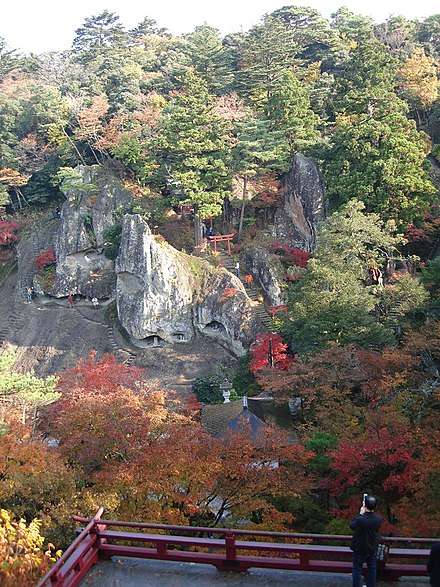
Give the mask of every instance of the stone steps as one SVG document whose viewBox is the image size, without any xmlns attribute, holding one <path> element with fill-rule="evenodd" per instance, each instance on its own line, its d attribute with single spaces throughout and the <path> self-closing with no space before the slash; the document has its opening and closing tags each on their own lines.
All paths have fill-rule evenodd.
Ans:
<svg viewBox="0 0 440 587">
<path fill-rule="evenodd" d="M 254 316 L 257 317 L 262 324 L 267 330 L 271 330 L 272 321 L 270 315 L 268 314 L 264 304 L 260 300 L 261 295 L 255 285 L 249 286 L 245 281 L 245 275 L 240 270 L 240 279 L 245 289 L 247 295 L 254 303 L 252 310 Z M 222 254 L 220 257 L 220 265 L 235 275 L 236 275 L 236 262 L 232 257 Z"/>
</svg>

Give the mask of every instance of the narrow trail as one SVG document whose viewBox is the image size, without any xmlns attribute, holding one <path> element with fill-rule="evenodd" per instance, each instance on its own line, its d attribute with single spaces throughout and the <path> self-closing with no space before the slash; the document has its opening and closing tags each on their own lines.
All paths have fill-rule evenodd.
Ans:
<svg viewBox="0 0 440 587">
<path fill-rule="evenodd" d="M 266 309 L 266 307 L 261 300 L 261 295 L 255 285 L 255 284 L 250 285 L 245 282 L 245 276 L 242 271 L 240 271 L 239 278 L 243 285 L 248 296 L 252 301 L 252 311 L 254 316 L 258 318 L 265 328 L 270 331 L 272 327 L 272 323 L 271 318 Z M 236 269 L 236 263 L 232 257 L 222 253 L 220 256 L 220 265 L 235 275 L 237 274 Z"/>
</svg>

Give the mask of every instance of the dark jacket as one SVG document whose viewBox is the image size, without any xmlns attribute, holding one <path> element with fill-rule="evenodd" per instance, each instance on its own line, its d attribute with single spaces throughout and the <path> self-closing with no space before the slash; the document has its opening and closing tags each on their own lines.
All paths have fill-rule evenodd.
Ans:
<svg viewBox="0 0 440 587">
<path fill-rule="evenodd" d="M 354 532 L 350 547 L 354 552 L 363 556 L 367 556 L 376 551 L 378 544 L 379 529 L 383 520 L 380 516 L 372 512 L 367 511 L 363 515 L 359 515 L 350 522 L 350 527 Z"/>
<path fill-rule="evenodd" d="M 427 569 L 430 576 L 430 583 L 432 587 L 440 587 L 440 543 L 436 543 L 432 545 L 427 565 Z"/>
</svg>

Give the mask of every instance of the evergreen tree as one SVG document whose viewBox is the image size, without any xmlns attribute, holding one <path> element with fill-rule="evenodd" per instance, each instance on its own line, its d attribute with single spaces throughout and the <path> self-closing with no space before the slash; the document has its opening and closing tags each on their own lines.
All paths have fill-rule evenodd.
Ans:
<svg viewBox="0 0 440 587">
<path fill-rule="evenodd" d="M 269 120 L 251 116 L 246 120 L 237 122 L 234 131 L 237 142 L 232 150 L 233 160 L 232 167 L 235 179 L 239 181 L 241 188 L 241 193 L 237 194 L 241 202 L 241 208 L 238 232 L 238 240 L 241 239 L 245 209 L 246 205 L 249 200 L 249 189 L 251 180 L 257 177 L 261 178 L 268 175 L 272 171 L 287 171 L 288 165 L 288 155 L 287 144 L 283 136 L 283 132 L 275 129 Z"/>
<path fill-rule="evenodd" d="M 0 81 L 11 71 L 18 66 L 19 62 L 19 57 L 15 50 L 8 49 L 7 44 L 4 38 L 0 36 Z"/>
<path fill-rule="evenodd" d="M 79 60 L 84 63 L 88 63 L 98 58 L 103 56 L 110 46 L 115 45 L 122 45 L 127 36 L 119 22 L 119 16 L 104 9 L 104 11 L 98 15 L 86 18 L 83 25 L 75 31 L 76 35 L 73 41 L 72 50 Z"/>
<path fill-rule="evenodd" d="M 337 43 L 337 35 L 330 25 L 330 22 L 320 14 L 318 10 L 310 7 L 294 6 L 286 6 L 273 12 L 270 16 L 284 23 L 289 35 L 291 44 L 297 47 L 295 57 L 298 63 L 320 62 L 326 55 L 331 47 Z"/>
<path fill-rule="evenodd" d="M 318 235 L 318 246 L 314 258 L 310 260 L 303 277 L 297 286 L 293 286 L 290 296 L 289 318 L 282 327 L 282 333 L 290 340 L 295 351 L 308 352 L 321 348 L 331 341 L 344 345 L 352 342 L 365 347 L 374 344 L 388 343 L 392 341 L 392 331 L 378 321 L 372 312 L 377 302 L 377 296 L 374 288 L 367 285 L 368 267 L 372 265 L 382 267 L 389 256 L 404 239 L 394 236 L 392 224 L 385 225 L 376 214 L 363 214 L 364 205 L 357 201 L 351 201 L 338 212 L 329 217 L 320 227 Z"/>
<path fill-rule="evenodd" d="M 175 95 L 164 111 L 160 122 L 157 140 L 152 146 L 152 152 L 157 153 L 158 175 L 164 183 L 172 187 L 176 199 L 182 203 L 194 206 L 196 216 L 195 231 L 196 245 L 201 241 L 201 232 L 199 220 L 211 216 L 216 216 L 221 212 L 223 199 L 230 195 L 230 174 L 229 169 L 230 149 L 228 144 L 226 123 L 213 110 L 213 102 L 203 78 L 192 70 L 185 74 L 182 90 Z"/>
<path fill-rule="evenodd" d="M 240 92 L 250 99 L 258 107 L 263 107 L 272 94 L 283 73 L 292 66 L 292 60 L 298 48 L 296 44 L 292 43 L 290 35 L 283 22 L 268 15 L 261 24 L 255 26 L 251 29 L 241 50 L 240 70 L 238 74 L 237 84 Z"/>
<path fill-rule="evenodd" d="M 335 85 L 334 107 L 336 111 L 336 121 L 328 137 L 328 141 L 317 154 L 322 157 L 324 170 L 328 184 L 328 194 L 333 204 L 337 206 L 355 197 L 365 202 L 368 211 L 377 212 L 384 218 L 393 218 L 401 224 L 413 223 L 422 219 L 432 201 L 435 190 L 424 169 L 423 162 L 429 148 L 424 136 L 418 132 L 413 121 L 407 119 L 407 105 L 395 95 L 394 90 L 395 78 L 393 60 L 377 41 L 367 41 L 355 47 L 340 73 Z"/>
<path fill-rule="evenodd" d="M 202 76 L 206 83 L 209 92 L 213 94 L 219 95 L 227 92 L 231 85 L 233 75 L 228 66 L 228 56 L 223 47 L 218 30 L 205 24 L 201 26 L 196 27 L 193 32 L 186 36 L 187 43 L 185 50 L 189 57 L 191 64 L 195 69 Z"/>
<path fill-rule="evenodd" d="M 285 71 L 275 88 L 267 106 L 268 116 L 273 122 L 275 128 L 281 130 L 288 145 L 290 158 L 298 152 L 307 148 L 317 140 L 319 134 L 316 128 L 320 118 L 310 109 L 310 100 L 305 86 L 300 83 L 293 73 L 289 71 Z"/>
</svg>

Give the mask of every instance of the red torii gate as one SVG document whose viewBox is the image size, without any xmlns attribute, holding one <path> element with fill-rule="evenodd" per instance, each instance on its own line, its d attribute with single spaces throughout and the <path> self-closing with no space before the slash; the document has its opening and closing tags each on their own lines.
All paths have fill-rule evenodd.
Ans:
<svg viewBox="0 0 440 587">
<path fill-rule="evenodd" d="M 226 235 L 221 235 L 209 236 L 210 241 L 214 243 L 214 253 L 218 252 L 217 251 L 217 244 L 218 242 L 227 241 L 228 250 L 228 254 L 230 257 L 231 253 L 231 249 L 230 245 L 231 241 L 234 236 L 234 234 L 230 234 Z"/>
<path fill-rule="evenodd" d="M 277 306 L 266 306 L 266 308 L 267 312 L 271 315 L 272 319 L 274 318 L 277 313 L 282 311 L 287 312 L 287 305 L 279 305 Z"/>
</svg>

